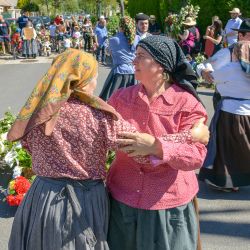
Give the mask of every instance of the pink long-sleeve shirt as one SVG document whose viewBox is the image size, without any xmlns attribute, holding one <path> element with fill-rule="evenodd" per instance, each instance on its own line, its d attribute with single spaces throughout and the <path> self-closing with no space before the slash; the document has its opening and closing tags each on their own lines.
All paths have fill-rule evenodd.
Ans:
<svg viewBox="0 0 250 250">
<path fill-rule="evenodd" d="M 159 138 L 162 143 L 163 151 L 163 159 L 157 161 L 157 167 L 150 164 L 141 164 L 136 162 L 131 158 L 122 152 L 117 152 L 116 158 L 111 167 L 108 176 L 107 184 L 112 196 L 119 201 L 136 208 L 155 210 L 173 208 L 187 203 L 192 200 L 198 191 L 198 184 L 194 170 L 201 167 L 206 154 L 206 147 L 202 144 L 198 143 L 191 143 L 183 137 L 183 139 L 171 140 L 163 135 L 177 133 L 189 130 L 196 121 L 203 117 L 207 117 L 204 107 L 190 94 L 174 84 L 150 103 L 147 97 L 144 87 L 140 84 L 128 88 L 119 90 L 113 94 L 108 102 L 121 114 L 124 119 L 134 125 L 139 132 L 143 132 L 151 134 Z"/>
</svg>

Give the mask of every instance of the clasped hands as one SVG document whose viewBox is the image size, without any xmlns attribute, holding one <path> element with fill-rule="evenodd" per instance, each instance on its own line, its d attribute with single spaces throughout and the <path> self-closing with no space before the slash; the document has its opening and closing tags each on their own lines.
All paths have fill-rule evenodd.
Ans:
<svg viewBox="0 0 250 250">
<path fill-rule="evenodd" d="M 119 145 L 119 150 L 120 150 L 126 153 L 131 157 L 140 156 L 153 155 L 157 157 L 162 158 L 162 154 L 163 154 L 161 142 L 155 137 L 149 134 L 136 132 L 135 133 L 129 132 L 124 132 L 119 134 L 119 136 L 124 138 L 120 138 L 116 140 Z M 205 145 L 207 145 L 207 144 L 209 140 L 209 132 L 208 127 L 204 124 L 205 118 L 201 118 L 198 122 L 195 123 L 190 131 L 191 133 L 192 141 L 195 142 L 199 142 Z"/>
</svg>

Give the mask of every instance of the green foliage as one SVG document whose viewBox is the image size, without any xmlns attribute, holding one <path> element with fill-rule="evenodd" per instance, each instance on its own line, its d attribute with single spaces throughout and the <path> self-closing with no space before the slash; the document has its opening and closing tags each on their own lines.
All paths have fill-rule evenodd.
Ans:
<svg viewBox="0 0 250 250">
<path fill-rule="evenodd" d="M 17 25 L 13 23 L 12 22 L 10 26 L 11 30 L 11 34 L 12 34 L 16 31 L 17 27 Z"/>
<path fill-rule="evenodd" d="M 200 8 L 199 17 L 198 15 L 197 23 L 200 29 L 202 34 L 204 34 L 207 26 L 211 24 L 211 18 L 215 15 L 219 16 L 225 26 L 227 21 L 230 17 L 229 11 L 236 7 L 240 8 L 242 13 L 242 17 L 250 17 L 250 0 L 197 0 L 192 0 L 189 2 L 193 5 L 198 5 Z M 133 18 L 137 13 L 142 12 L 148 14 L 152 14 L 156 15 L 158 21 L 163 27 L 165 17 L 168 16 L 168 12 L 179 13 L 181 8 L 186 5 L 187 5 L 188 1 L 182 0 L 135 0 L 128 0 L 128 12 Z"/>
<path fill-rule="evenodd" d="M 32 163 L 31 161 L 31 157 L 30 156 L 25 149 L 21 148 L 16 150 L 18 155 L 17 156 L 18 162 L 19 160 L 19 165 L 23 167 L 27 167 L 30 168 Z"/>
<path fill-rule="evenodd" d="M 131 0 L 128 3 L 128 11 L 131 17 L 135 17 L 136 14 L 142 12 L 148 15 L 154 14 L 156 17 L 159 17 L 159 0 L 152 1 L 150 0 L 139 0 L 135 1 Z"/>
<path fill-rule="evenodd" d="M 108 171 L 112 163 L 115 158 L 115 152 L 114 151 L 110 151 L 108 154 L 107 160 L 106 163 L 106 170 Z"/>
<path fill-rule="evenodd" d="M 11 112 L 7 111 L 6 113 L 5 111 L 4 118 L 0 120 L 0 134 L 2 134 L 8 132 L 11 126 L 15 120 L 16 118 Z"/>
<path fill-rule="evenodd" d="M 108 35 L 111 36 L 115 35 L 117 32 L 119 28 L 119 23 L 120 17 L 118 16 L 111 16 L 109 19 L 108 24 L 107 22 Z"/>
<path fill-rule="evenodd" d="M 39 10 L 39 6 L 37 4 L 33 3 L 28 3 L 22 7 L 23 12 L 24 11 L 33 12 L 38 12 Z"/>
<path fill-rule="evenodd" d="M 206 59 L 206 58 L 203 54 L 199 53 L 197 54 L 199 55 L 195 56 L 195 60 L 197 65 L 203 63 Z"/>
<path fill-rule="evenodd" d="M 17 5 L 18 8 L 23 9 L 24 6 L 30 3 L 30 0 L 18 0 Z"/>
<path fill-rule="evenodd" d="M 181 8 L 179 13 L 177 14 L 172 14 L 172 15 L 168 17 L 171 18 L 172 22 L 171 32 L 171 36 L 176 39 L 178 39 L 178 34 L 181 34 L 183 30 L 183 24 L 181 24 L 185 21 L 186 17 L 190 17 L 195 20 L 197 19 L 199 11 L 200 11 L 200 7 L 196 5 L 197 6 L 194 6 L 188 1 L 186 6 L 185 6 Z"/>
<path fill-rule="evenodd" d="M 244 0 L 246 1 L 238 0 L 202 0 L 204 1 L 196 0 L 192 0 L 193 5 L 194 4 L 198 4 L 199 5 L 201 9 L 199 15 L 198 21 L 197 22 L 203 34 L 204 34 L 207 26 L 211 24 L 211 20 L 212 16 L 216 15 L 217 16 L 222 20 L 224 26 L 224 28 L 230 16 L 229 11 L 236 7 L 240 8 L 240 9 L 242 13 L 242 17 L 250 17 L 250 0 Z M 209 12 L 209 17 L 208 15 Z"/>
<path fill-rule="evenodd" d="M 96 24 L 98 19 L 97 18 L 96 16 L 91 16 L 91 22 L 94 28 L 95 27 L 95 23 Z"/>
<path fill-rule="evenodd" d="M 63 7 L 64 11 L 71 12 L 69 13 L 74 13 L 78 11 L 79 9 L 79 7 L 78 0 L 72 0 L 70 1 L 64 1 Z"/>
<path fill-rule="evenodd" d="M 21 146 L 20 142 L 11 142 L 7 140 L 7 133 L 11 127 L 16 118 L 12 113 L 8 111 L 8 112 L 5 113 L 4 118 L 0 120 L 0 161 L 2 165 L 6 165 L 12 168 L 13 167 L 17 166 L 30 168 L 31 166 L 31 158 L 30 156 L 25 149 Z"/>
</svg>

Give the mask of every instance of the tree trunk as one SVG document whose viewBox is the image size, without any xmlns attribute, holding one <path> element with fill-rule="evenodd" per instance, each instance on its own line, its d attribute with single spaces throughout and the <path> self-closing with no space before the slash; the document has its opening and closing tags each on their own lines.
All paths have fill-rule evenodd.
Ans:
<svg viewBox="0 0 250 250">
<path fill-rule="evenodd" d="M 99 18 L 101 14 L 101 0 L 96 0 L 97 8 L 97 12 L 96 15 L 97 13 L 97 18 Z"/>
<path fill-rule="evenodd" d="M 47 16 L 49 16 L 49 9 L 48 0 L 45 0 L 46 8 L 47 12 Z"/>
<path fill-rule="evenodd" d="M 124 1 L 123 0 L 119 0 L 120 4 L 121 14 L 122 18 L 124 15 Z"/>
</svg>

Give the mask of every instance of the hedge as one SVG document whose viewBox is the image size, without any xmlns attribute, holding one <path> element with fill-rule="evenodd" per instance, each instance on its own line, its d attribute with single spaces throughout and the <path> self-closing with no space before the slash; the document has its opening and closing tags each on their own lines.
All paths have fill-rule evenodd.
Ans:
<svg viewBox="0 0 250 250">
<path fill-rule="evenodd" d="M 199 5 L 201 9 L 199 15 L 197 22 L 203 34 L 205 31 L 207 26 L 211 24 L 211 18 L 215 15 L 219 16 L 222 21 L 225 27 L 227 20 L 231 17 L 228 11 L 233 9 L 233 8 L 237 7 L 241 10 L 243 18 L 250 17 L 250 0 L 190 0 L 191 4 L 195 5 Z M 156 16 L 158 21 L 161 24 L 162 30 L 164 26 L 164 20 L 170 10 L 175 13 L 178 13 L 181 7 L 186 5 L 188 1 L 182 0 L 153 0 L 155 1 L 149 0 L 129 0 L 128 5 L 128 12 L 133 18 L 137 13 L 142 12 L 146 14 L 151 15 L 152 14 Z"/>
</svg>

